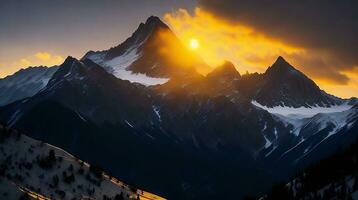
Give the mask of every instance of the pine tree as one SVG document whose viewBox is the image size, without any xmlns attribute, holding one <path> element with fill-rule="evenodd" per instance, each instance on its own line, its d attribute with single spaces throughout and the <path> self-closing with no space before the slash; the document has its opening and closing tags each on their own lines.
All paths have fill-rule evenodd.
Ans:
<svg viewBox="0 0 358 200">
<path fill-rule="evenodd" d="M 358 175 L 356 175 L 355 178 L 353 188 L 353 192 L 358 190 Z"/>
<path fill-rule="evenodd" d="M 114 200 L 124 200 L 123 194 L 122 191 L 119 195 L 118 193 L 114 198 Z"/>
</svg>

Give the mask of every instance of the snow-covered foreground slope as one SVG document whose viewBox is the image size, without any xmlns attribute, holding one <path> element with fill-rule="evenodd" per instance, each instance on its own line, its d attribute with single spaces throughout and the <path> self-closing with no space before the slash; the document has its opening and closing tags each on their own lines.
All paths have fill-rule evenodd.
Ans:
<svg viewBox="0 0 358 200">
<path fill-rule="evenodd" d="M 34 198 L 43 199 L 145 199 L 163 199 L 163 198 L 130 186 L 102 172 L 100 168 L 91 166 L 87 163 L 76 158 L 63 150 L 56 147 L 30 138 L 20 134 L 14 130 L 9 130 L 0 124 L 0 199 L 19 199 L 20 196 L 28 195 Z"/>
<path fill-rule="evenodd" d="M 32 96 L 45 87 L 52 76 L 58 68 L 57 65 L 53 67 L 31 67 L 24 69 L 22 69 L 14 74 L 6 77 L 0 80 L 0 106 L 5 105 L 24 98 Z"/>
</svg>

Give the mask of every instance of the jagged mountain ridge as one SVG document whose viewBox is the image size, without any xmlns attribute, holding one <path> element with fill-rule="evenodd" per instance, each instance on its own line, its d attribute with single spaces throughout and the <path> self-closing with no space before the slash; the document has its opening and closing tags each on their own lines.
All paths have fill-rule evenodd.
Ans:
<svg viewBox="0 0 358 200">
<path fill-rule="evenodd" d="M 137 121 L 145 121 L 144 118 L 151 113 L 154 115 L 151 107 L 145 103 L 150 101 L 150 97 L 148 93 L 145 89 L 141 90 L 144 86 L 131 84 L 127 81 L 121 80 L 108 73 L 101 67 L 88 59 L 80 61 L 69 56 L 53 76 L 45 88 L 34 96 L 35 101 L 29 100 L 26 105 L 38 104 L 38 101 L 49 100 L 58 101 L 62 104 L 72 109 L 99 124 L 106 121 L 112 122 L 119 121 L 123 121 L 124 119 L 131 120 L 130 111 L 140 109 L 143 111 L 135 116 L 140 117 Z M 108 115 L 108 113 L 117 113 L 114 115 Z M 94 106 L 102 108 L 97 110 Z M 95 116 L 95 119 L 91 118 Z"/>
<path fill-rule="evenodd" d="M 31 67 L 24 69 L 22 69 L 12 75 L 6 77 L 0 80 L 0 107 L 5 105 L 24 98 L 32 96 L 45 87 L 52 76 L 56 71 L 58 67 L 57 66 L 51 67 L 46 67 L 41 66 L 37 67 Z"/>
<path fill-rule="evenodd" d="M 200 84 L 204 81 L 197 81 L 197 79 L 202 79 L 201 75 L 196 73 L 195 70 L 200 70 L 198 66 L 204 66 L 206 72 L 209 70 L 208 66 L 193 52 L 188 51 L 180 42 L 167 26 L 157 17 L 151 16 L 146 22 L 141 24 L 131 37 L 118 46 L 102 51 L 89 51 L 82 59 L 88 58 L 105 68 L 107 72 L 114 74 L 117 78 L 140 83 L 146 85 L 154 85 L 166 83 L 170 79 L 175 79 L 173 85 L 183 85 L 193 87 L 199 90 L 203 90 L 221 94 L 232 95 L 239 92 L 241 98 L 252 99 L 257 101 L 263 105 L 271 107 L 277 106 L 302 107 L 323 106 L 325 107 L 344 103 L 345 101 L 321 91 L 315 83 L 288 63 L 281 57 L 263 74 L 252 74 L 235 77 L 235 83 L 231 83 L 230 91 L 225 91 L 228 87 L 220 83 L 216 84 L 215 80 L 209 81 L 200 89 Z M 162 49 L 175 49 L 184 52 L 185 56 L 190 58 L 188 62 L 178 63 L 178 59 L 173 59 L 172 55 L 177 56 L 177 51 L 172 52 L 168 51 L 163 54 L 158 51 Z M 38 90 L 35 90 L 29 94 L 21 90 L 21 97 L 24 98 L 34 95 Z M 236 75 L 235 69 L 231 66 L 228 74 L 232 73 Z M 168 38 L 162 41 L 162 32 L 165 32 Z M 221 66 L 219 66 L 210 73 L 214 75 Z M 7 89 L 16 91 L 16 87 L 12 86 Z M 174 44 L 168 44 L 164 41 L 175 41 Z M 6 104 L 15 101 L 9 99 Z M 4 94 L 2 99 L 8 98 Z M 5 83 L 10 81 L 2 80 Z M 174 60 L 175 63 L 170 63 Z M 209 74 L 208 77 L 213 76 Z M 193 82 L 196 84 L 189 84 Z"/>
<path fill-rule="evenodd" d="M 204 172 L 198 173 L 195 180 L 188 183 L 193 190 L 193 194 L 183 193 L 183 189 L 173 187 L 184 180 L 194 178 L 186 174 L 178 177 L 171 172 L 163 177 L 162 164 L 162 156 L 166 157 L 166 165 L 173 169 L 178 169 L 178 162 L 185 163 L 189 160 L 196 160 L 191 165 L 183 167 L 191 174 L 191 168 L 198 168 L 200 162 L 208 162 L 214 168 L 218 167 L 211 158 L 207 157 L 209 152 L 233 166 L 237 166 L 240 160 L 246 160 L 246 163 L 253 163 L 252 159 L 247 153 L 266 143 L 257 127 L 260 122 L 255 118 L 257 112 L 251 104 L 238 108 L 226 98 L 191 97 L 174 91 L 163 98 L 149 88 L 118 79 L 90 60 L 79 61 L 73 58 L 67 58 L 44 89 L 33 97 L 24 102 L 20 102 L 10 105 L 1 112 L 1 117 L 11 125 L 18 128 L 36 138 L 50 142 L 91 161 L 101 163 L 117 176 L 130 181 L 135 181 L 139 184 L 169 197 L 181 197 L 189 199 L 196 195 L 200 197 L 210 194 L 194 192 L 203 187 L 200 179 Z M 144 156 L 158 164 L 152 164 L 150 176 L 143 174 L 146 170 L 139 166 L 124 166 L 112 161 L 117 159 L 117 151 L 125 151 L 129 149 L 138 157 Z M 93 145 L 103 150 L 106 155 L 93 153 L 88 154 L 88 148 Z M 162 182 L 156 181 L 158 177 L 165 178 L 171 177 L 171 181 L 165 180 L 167 189 L 159 190 Z M 235 162 L 231 159 L 223 158 L 235 152 L 242 152 L 236 154 Z M 232 127 L 223 134 L 217 134 L 216 130 L 222 130 L 226 127 Z M 211 175 L 214 180 L 222 180 L 222 175 Z M 241 171 L 233 172 L 233 177 L 241 177 Z M 252 110 L 250 116 L 244 116 L 245 110 Z M 134 163 L 138 163 L 138 159 L 126 158 Z M 242 116 L 242 120 L 229 120 L 235 117 Z M 97 138 L 102 133 L 108 137 L 101 137 L 101 143 Z M 251 133 L 244 133 L 244 129 L 252 129 Z M 270 119 L 270 114 L 261 114 L 266 118 Z M 271 119 L 270 126 L 276 123 Z M 223 123 L 211 123 L 219 120 Z M 239 129 L 242 134 L 235 134 Z M 283 124 L 277 126 L 284 129 Z M 138 180 L 142 176 L 148 177 Z M 259 170 L 255 168 L 249 171 Z M 14 114 L 13 110 L 19 111 Z M 47 134 L 49 129 L 51 134 Z M 210 166 L 207 170 L 212 170 Z"/>
<path fill-rule="evenodd" d="M 267 69 L 263 76 L 263 81 L 260 85 L 253 99 L 264 105 L 271 107 L 278 106 L 300 107 L 302 106 L 306 107 L 313 106 L 328 107 L 334 105 L 338 105 L 343 103 L 342 99 L 329 95 L 323 91 L 310 79 L 301 72 L 296 69 L 280 56 L 272 66 Z"/>
<path fill-rule="evenodd" d="M 115 148 L 121 140 L 121 151 L 129 148 L 125 143 L 144 147 L 130 150 L 139 154 L 144 154 L 144 149 L 156 147 L 152 151 L 145 150 L 146 157 L 161 163 L 155 155 L 162 157 L 164 148 L 167 153 L 177 152 L 187 159 L 194 159 L 192 154 L 203 157 L 210 152 L 215 152 L 216 157 L 221 160 L 229 155 L 236 155 L 238 160 L 229 165 L 235 165 L 244 161 L 248 163 L 255 163 L 254 158 L 259 160 L 258 167 L 261 161 L 266 166 L 265 159 L 277 160 L 279 152 L 297 145 L 301 136 L 292 133 L 294 127 L 290 126 L 273 114 L 257 107 L 247 100 L 240 100 L 240 94 L 236 94 L 238 102 L 230 96 L 207 93 L 195 94 L 190 86 L 185 90 L 170 88 L 165 95 L 156 87 L 150 88 L 118 79 L 90 60 L 86 59 L 80 61 L 70 57 L 60 67 L 43 90 L 28 100 L 10 105 L 1 111 L 1 118 L 13 126 L 17 127 L 36 138 L 48 141 L 76 153 L 92 161 L 102 163 L 112 171 L 114 166 L 131 173 L 143 171 L 140 167 L 121 168 L 112 162 L 104 161 L 103 155 L 92 154 L 88 157 L 88 148 L 94 144 L 92 140 L 105 130 L 111 139 L 103 136 L 103 142 L 96 141 L 97 148 L 105 148 L 102 144 L 106 144 L 106 158 L 112 161 L 119 148 Z M 159 184 L 146 179 L 141 185 L 148 185 L 150 189 L 170 197 L 184 194 L 182 193 L 162 193 L 175 188 L 168 188 L 164 190 L 158 190 Z M 224 81 L 221 87 L 234 86 L 241 81 L 231 77 L 232 81 Z M 211 76 L 198 78 L 201 85 L 210 84 Z M 119 173 L 118 176 L 133 181 L 137 180 L 139 175 L 130 176 Z M 154 170 L 152 175 L 157 177 L 164 172 Z M 191 182 L 191 187 L 196 190 L 198 186 Z M 66 124 L 56 124 L 56 120 L 61 120 Z M 52 129 L 51 135 L 45 134 L 48 129 Z M 172 185 L 178 184 L 173 177 Z M 226 73 L 217 73 L 220 78 L 220 74 L 226 77 Z M 283 170 L 287 170 L 288 165 L 283 165 Z M 76 141 L 81 141 L 80 147 Z M 121 133 L 114 136 L 114 132 Z M 166 161 L 173 161 L 168 157 Z M 198 198 L 193 196 L 184 198 Z M 35 122 L 42 121 L 41 125 Z M 291 159 L 296 159 L 295 154 Z"/>
</svg>

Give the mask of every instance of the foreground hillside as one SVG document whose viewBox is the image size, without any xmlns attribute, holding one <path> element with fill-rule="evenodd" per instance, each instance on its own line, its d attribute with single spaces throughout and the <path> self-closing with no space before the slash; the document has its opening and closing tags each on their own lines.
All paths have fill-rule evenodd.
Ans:
<svg viewBox="0 0 358 200">
<path fill-rule="evenodd" d="M 78 159 L 64 151 L 51 145 L 32 139 L 13 130 L 9 129 L 0 124 L 0 199 L 24 199 L 31 197 L 41 199 L 104 199 L 108 200 L 141 199 L 164 199 L 157 196 L 132 187 L 102 172 L 101 168 L 90 165 Z"/>
</svg>

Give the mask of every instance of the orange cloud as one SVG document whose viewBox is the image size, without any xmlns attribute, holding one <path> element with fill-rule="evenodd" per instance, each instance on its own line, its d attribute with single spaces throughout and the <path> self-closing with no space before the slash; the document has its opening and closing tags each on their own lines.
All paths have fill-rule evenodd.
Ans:
<svg viewBox="0 0 358 200">
<path fill-rule="evenodd" d="M 63 57 L 59 55 L 52 55 L 51 53 L 45 52 L 38 52 L 38 53 L 28 56 L 24 58 L 21 58 L 14 62 L 9 64 L 8 66 L 3 65 L 0 69 L 0 77 L 4 77 L 5 76 L 13 73 L 17 71 L 21 68 L 25 68 L 31 66 L 52 66 L 60 64 L 64 61 Z"/>
<path fill-rule="evenodd" d="M 41 66 L 39 65 L 47 66 L 51 66 L 61 64 L 64 60 L 65 59 L 61 56 L 57 55 L 52 55 L 51 53 L 45 52 L 39 52 L 35 54 L 21 59 L 13 64 L 15 66 L 21 67 L 36 66 Z"/>
<path fill-rule="evenodd" d="M 47 60 L 51 59 L 51 54 L 50 54 L 46 52 L 39 52 L 35 54 L 35 57 L 41 60 Z"/>
<path fill-rule="evenodd" d="M 345 98 L 356 97 L 358 96 L 358 66 L 356 66 L 354 70 L 350 71 L 342 72 L 345 76 L 347 76 L 349 80 L 347 84 L 346 85 L 336 84 L 326 80 L 319 80 L 321 79 L 316 80 L 317 84 L 324 90 L 328 92 L 337 96 Z"/>
<path fill-rule="evenodd" d="M 29 60 L 25 58 L 22 59 L 21 58 L 19 62 L 18 62 L 20 66 L 31 66 L 32 64 L 33 63 Z"/>
<path fill-rule="evenodd" d="M 223 20 L 197 7 L 192 15 L 187 10 L 181 9 L 164 15 L 164 19 L 183 42 L 189 46 L 192 39 L 197 39 L 201 45 L 196 51 L 209 65 L 216 66 L 220 64 L 225 60 L 229 60 L 235 63 L 240 73 L 248 72 L 264 72 L 276 59 L 280 55 L 286 58 L 292 64 L 312 78 L 320 85 L 320 87 L 330 93 L 343 97 L 358 96 L 358 69 L 356 72 L 348 71 L 338 71 L 337 66 L 341 66 L 345 63 L 340 62 L 333 58 L 331 54 L 323 52 L 312 51 L 303 47 L 299 47 L 268 36 L 248 26 Z"/>
<path fill-rule="evenodd" d="M 182 9 L 175 12 L 166 14 L 164 19 L 183 42 L 189 46 L 192 39 L 198 40 L 200 44 L 200 48 L 197 52 L 208 64 L 215 66 L 220 64 L 225 60 L 231 60 L 236 64 L 239 71 L 243 72 L 247 70 L 251 72 L 258 71 L 263 71 L 278 55 L 298 53 L 304 51 L 303 49 L 285 44 L 281 42 L 268 37 L 255 31 L 249 27 L 241 25 L 234 25 L 216 18 L 210 14 L 198 8 L 197 8 L 194 15 L 190 15 L 186 10 Z"/>
</svg>

